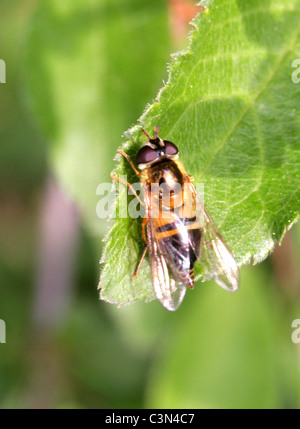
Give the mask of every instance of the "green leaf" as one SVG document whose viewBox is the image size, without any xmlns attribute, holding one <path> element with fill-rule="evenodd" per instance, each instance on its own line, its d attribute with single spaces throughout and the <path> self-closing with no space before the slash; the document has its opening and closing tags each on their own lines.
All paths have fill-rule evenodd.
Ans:
<svg viewBox="0 0 300 429">
<path fill-rule="evenodd" d="M 159 125 L 161 137 L 172 141 L 179 147 L 181 159 L 188 173 L 194 176 L 195 182 L 204 184 L 205 204 L 239 264 L 258 263 L 266 257 L 299 216 L 300 206 L 300 152 L 299 148 L 300 122 L 299 98 L 300 94 L 300 84 L 294 84 L 291 77 L 293 72 L 292 62 L 300 56 L 300 0 L 263 0 L 247 2 L 235 0 L 213 0 L 205 2 L 208 10 L 194 19 L 189 49 L 177 54 L 171 63 L 168 82 L 160 92 L 156 101 L 145 111 L 138 124 L 130 130 L 131 137 L 122 148 L 133 158 L 144 139 L 141 133 L 141 125 L 151 133 L 155 125 Z M 100 283 L 102 299 L 122 305 L 141 299 L 151 300 L 153 296 L 148 260 L 144 260 L 137 278 L 132 280 L 132 273 L 143 247 L 139 220 L 128 218 L 117 219 L 108 236 L 103 259 L 104 264 Z M 121 160 L 113 173 L 127 176 L 129 180 L 136 181 L 126 160 Z M 126 188 L 120 191 L 119 204 L 124 202 Z"/>
</svg>

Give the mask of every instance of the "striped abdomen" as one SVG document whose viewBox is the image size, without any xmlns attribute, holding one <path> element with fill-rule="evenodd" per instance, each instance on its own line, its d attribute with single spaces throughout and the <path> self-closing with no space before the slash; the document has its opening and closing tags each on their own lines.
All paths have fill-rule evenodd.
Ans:
<svg viewBox="0 0 300 429">
<path fill-rule="evenodd" d="M 163 223 L 164 219 L 156 219 L 155 222 L 156 229 L 155 230 L 156 239 L 158 243 L 161 254 L 162 253 L 171 269 L 176 280 L 192 288 L 194 285 L 194 265 L 196 260 L 200 258 L 201 248 L 201 240 L 202 234 L 196 217 L 192 218 L 177 218 L 175 216 L 171 222 Z"/>
</svg>

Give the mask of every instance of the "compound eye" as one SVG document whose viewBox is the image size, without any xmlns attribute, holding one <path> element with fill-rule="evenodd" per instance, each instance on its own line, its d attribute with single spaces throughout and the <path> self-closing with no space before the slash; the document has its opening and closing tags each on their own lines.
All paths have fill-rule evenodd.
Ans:
<svg viewBox="0 0 300 429">
<path fill-rule="evenodd" d="M 136 161 L 138 165 L 141 164 L 146 164 L 155 160 L 159 158 L 159 155 L 155 150 L 148 146 L 143 146 L 139 151 L 136 157 Z"/>
<path fill-rule="evenodd" d="M 166 155 L 170 156 L 174 156 L 174 155 L 178 154 L 178 149 L 176 145 L 169 141 L 164 140 L 165 147 L 165 151 Z"/>
</svg>

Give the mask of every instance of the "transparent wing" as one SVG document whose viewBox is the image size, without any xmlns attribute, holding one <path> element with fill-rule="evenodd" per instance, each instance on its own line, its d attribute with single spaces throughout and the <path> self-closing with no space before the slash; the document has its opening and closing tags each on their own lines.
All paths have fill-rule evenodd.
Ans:
<svg viewBox="0 0 300 429">
<path fill-rule="evenodd" d="M 239 281 L 239 275 L 237 263 L 225 243 L 221 235 L 192 184 L 190 183 L 189 185 L 195 198 L 197 218 L 201 229 L 202 229 L 203 238 L 201 256 L 201 265 L 204 271 L 202 278 L 204 280 L 208 280 L 213 278 L 216 283 L 223 288 L 229 291 L 235 291 L 238 289 Z"/>
<path fill-rule="evenodd" d="M 155 294 L 157 298 L 166 309 L 170 311 L 175 311 L 181 303 L 184 297 L 186 290 L 186 286 L 177 280 L 175 280 L 173 275 L 169 270 L 166 260 L 162 253 L 160 246 L 155 236 L 155 227 L 152 219 L 149 217 L 147 224 L 147 232 L 149 256 L 152 275 L 152 280 Z"/>
</svg>

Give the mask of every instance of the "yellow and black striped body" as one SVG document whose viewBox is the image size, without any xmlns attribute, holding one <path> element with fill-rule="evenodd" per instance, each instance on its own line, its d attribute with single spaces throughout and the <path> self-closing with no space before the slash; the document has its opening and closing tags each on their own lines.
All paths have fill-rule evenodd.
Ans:
<svg viewBox="0 0 300 429">
<path fill-rule="evenodd" d="M 128 186 L 132 193 L 146 209 L 145 217 L 142 223 L 142 236 L 145 243 L 143 251 L 133 274 L 134 279 L 148 250 L 154 293 L 163 306 L 170 311 L 175 311 L 181 303 L 188 287 L 192 288 L 194 284 L 194 267 L 196 260 L 200 260 L 203 273 L 202 280 L 208 280 L 213 278 L 218 285 L 227 290 L 234 291 L 238 290 L 239 279 L 238 266 L 197 192 L 192 182 L 192 178 L 188 175 L 179 159 L 179 151 L 177 146 L 170 141 L 161 139 L 158 135 L 158 127 L 154 128 L 155 137 L 151 138 L 143 128 L 142 133 L 147 136 L 148 140 L 140 149 L 136 155 L 137 170 L 130 158 L 122 149 L 117 149 L 128 161 L 143 185 L 144 197 L 143 202 L 131 184 L 113 175 L 112 178 Z M 144 231 L 146 226 L 147 236 Z"/>
<path fill-rule="evenodd" d="M 144 198 L 147 212 L 148 222 L 152 222 L 152 229 L 154 229 L 155 239 L 160 253 L 165 259 L 174 276 L 175 280 L 184 285 L 192 288 L 194 285 L 194 265 L 197 259 L 200 259 L 202 239 L 202 232 L 196 214 L 196 203 L 192 192 L 190 186 L 184 186 L 190 183 L 190 179 L 179 160 L 165 159 L 159 159 L 158 162 L 143 170 L 141 180 L 145 185 L 145 193 Z"/>
</svg>

